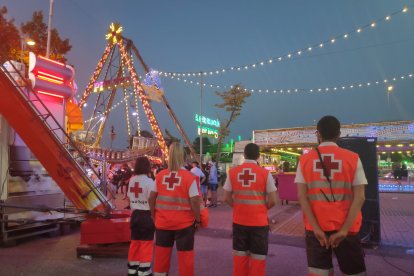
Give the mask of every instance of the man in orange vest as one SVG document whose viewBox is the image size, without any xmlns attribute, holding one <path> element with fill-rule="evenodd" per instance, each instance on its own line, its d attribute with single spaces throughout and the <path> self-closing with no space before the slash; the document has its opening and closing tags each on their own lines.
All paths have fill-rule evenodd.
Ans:
<svg viewBox="0 0 414 276">
<path fill-rule="evenodd" d="M 306 231 L 306 247 L 309 275 L 318 275 L 323 276 L 333 275 L 332 250 L 335 254 L 341 270 L 344 275 L 366 275 L 366 271 L 363 250 L 358 235 L 362 223 L 361 208 L 365 199 L 365 186 L 367 182 L 359 155 L 339 147 L 335 142 L 340 135 L 340 122 L 334 116 L 325 116 L 318 121 L 316 134 L 319 144 L 317 148 L 301 156 L 295 180 L 298 186 L 299 200 L 303 211 Z"/>
<path fill-rule="evenodd" d="M 169 272 L 172 249 L 175 240 L 178 253 L 179 271 L 180 276 L 194 276 L 194 237 L 195 231 L 201 223 L 200 218 L 200 197 L 196 179 L 194 175 L 183 167 L 184 163 L 184 148 L 178 143 L 175 142 L 170 145 L 169 152 L 168 169 L 159 172 L 156 177 L 156 184 L 154 190 L 151 192 L 149 202 L 152 215 L 155 219 L 156 233 L 156 241 L 154 261 L 154 276 L 165 276 Z"/>
<path fill-rule="evenodd" d="M 265 260 L 268 250 L 268 234 L 269 230 L 267 210 L 273 207 L 276 203 L 276 188 L 272 175 L 265 169 L 260 167 L 257 163 L 259 156 L 259 147 L 253 143 L 249 143 L 244 150 L 244 154 L 245 160 L 243 164 L 229 170 L 229 174 L 223 188 L 225 192 L 225 199 L 228 204 L 233 207 L 233 276 L 260 276 L 266 274 Z"/>
</svg>

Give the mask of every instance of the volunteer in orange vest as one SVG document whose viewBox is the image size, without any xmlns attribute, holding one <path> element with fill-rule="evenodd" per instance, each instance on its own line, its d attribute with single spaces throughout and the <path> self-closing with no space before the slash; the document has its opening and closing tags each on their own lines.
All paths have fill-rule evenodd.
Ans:
<svg viewBox="0 0 414 276">
<path fill-rule="evenodd" d="M 151 264 L 153 253 L 153 243 L 155 228 L 153 220 L 151 216 L 148 200 L 150 193 L 154 188 L 155 184 L 153 180 L 147 176 L 149 175 L 151 168 L 150 163 L 147 157 L 139 157 L 136 161 L 134 171 L 134 176 L 130 179 L 127 194 L 132 212 L 131 219 L 131 240 L 128 257 L 128 275 L 136 275 L 140 276 L 147 275 L 152 275 Z"/>
<path fill-rule="evenodd" d="M 336 255 L 340 269 L 344 275 L 366 275 L 366 270 L 363 251 L 358 234 L 362 223 L 361 208 L 365 199 L 365 186 L 367 182 L 360 158 L 357 154 L 339 147 L 335 143 L 340 134 L 340 122 L 334 116 L 325 116 L 318 121 L 316 134 L 319 144 L 317 148 L 302 156 L 298 165 L 295 181 L 298 186 L 299 200 L 303 211 L 306 231 L 306 249 L 309 275 L 333 275 L 332 250 Z"/>
<path fill-rule="evenodd" d="M 201 223 L 200 218 L 200 196 L 195 176 L 184 168 L 184 150 L 181 144 L 175 142 L 170 145 L 169 152 L 168 169 L 162 171 L 157 174 L 155 189 L 151 192 L 150 199 L 150 204 L 152 215 L 155 219 L 156 233 L 156 241 L 154 261 L 154 275 L 167 275 L 169 271 L 172 248 L 175 241 L 178 254 L 179 276 L 190 276 L 194 275 L 194 238 L 195 232 Z"/>
<path fill-rule="evenodd" d="M 229 173 L 223 188 L 225 192 L 225 200 L 229 205 L 233 207 L 233 276 L 260 276 L 266 274 L 266 258 L 268 251 L 268 235 L 269 231 L 268 220 L 268 209 L 272 208 L 276 203 L 276 187 L 273 178 L 269 172 L 257 164 L 257 160 L 260 156 L 259 152 L 259 148 L 255 143 L 250 143 L 245 146 L 244 153 L 245 160 L 243 164 L 229 170 Z"/>
</svg>

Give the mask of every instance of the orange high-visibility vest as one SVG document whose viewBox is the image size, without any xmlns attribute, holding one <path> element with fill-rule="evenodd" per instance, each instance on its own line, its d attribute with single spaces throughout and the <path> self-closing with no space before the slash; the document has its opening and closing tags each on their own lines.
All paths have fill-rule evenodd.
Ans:
<svg viewBox="0 0 414 276">
<path fill-rule="evenodd" d="M 253 163 L 245 163 L 229 170 L 229 175 L 232 187 L 233 199 L 233 222 L 237 224 L 249 226 L 267 226 L 268 222 L 266 198 L 266 186 L 268 174 L 268 171 Z"/>
<path fill-rule="evenodd" d="M 336 146 L 320 146 L 319 150 L 332 183 L 332 191 L 336 201 L 334 203 L 328 180 L 324 175 L 320 160 L 317 151 L 313 150 L 307 154 L 301 156 L 300 161 L 301 170 L 307 186 L 307 196 L 313 212 L 320 226 L 323 231 L 331 231 L 340 230 L 347 217 L 352 202 L 353 196 L 352 184 L 354 179 L 357 167 L 359 156 L 355 153 Z M 362 218 L 361 212 L 360 212 L 348 231 L 354 233 L 358 233 L 361 226 Z M 305 215 L 304 216 L 305 226 L 307 230 L 313 230 Z M 331 201 L 329 202 L 326 197 Z"/>
<path fill-rule="evenodd" d="M 158 229 L 173 230 L 182 229 L 188 227 L 194 223 L 195 218 L 192 211 L 189 194 L 190 185 L 195 181 L 195 176 L 186 170 L 181 169 L 177 172 L 166 169 L 157 174 L 156 179 L 156 184 L 158 195 L 156 199 L 155 214 L 155 224 Z"/>
</svg>

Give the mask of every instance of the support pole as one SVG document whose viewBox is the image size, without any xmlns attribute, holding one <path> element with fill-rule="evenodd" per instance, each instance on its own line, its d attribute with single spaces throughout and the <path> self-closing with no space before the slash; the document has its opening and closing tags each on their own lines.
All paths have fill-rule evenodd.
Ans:
<svg viewBox="0 0 414 276">
<path fill-rule="evenodd" d="M 47 44 L 46 57 L 49 58 L 50 53 L 51 35 L 52 22 L 53 12 L 53 4 L 54 0 L 50 0 L 49 17 L 48 23 L 48 27 Z"/>
<path fill-rule="evenodd" d="M 202 116 L 203 112 L 203 108 L 202 104 L 203 98 L 203 72 L 200 72 L 200 116 Z M 203 144 L 202 137 L 203 139 L 202 126 L 202 120 L 200 119 L 200 155 L 200 168 L 202 163 L 203 149 Z"/>
</svg>

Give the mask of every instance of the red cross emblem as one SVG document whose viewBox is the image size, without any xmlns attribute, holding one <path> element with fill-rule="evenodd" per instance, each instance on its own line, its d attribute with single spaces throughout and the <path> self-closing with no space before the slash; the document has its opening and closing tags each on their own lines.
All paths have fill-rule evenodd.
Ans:
<svg viewBox="0 0 414 276">
<path fill-rule="evenodd" d="M 136 199 L 137 197 L 138 199 L 139 194 L 143 192 L 142 188 L 140 187 L 139 186 L 139 182 L 135 182 L 133 187 L 130 187 L 129 191 L 131 192 L 129 193 L 134 193 Z"/>
<path fill-rule="evenodd" d="M 241 173 L 238 174 L 238 181 L 242 182 L 242 187 L 251 187 L 251 183 L 256 182 L 256 174 L 254 173 L 252 173 L 252 169 L 250 168 L 244 168 Z"/>
<path fill-rule="evenodd" d="M 173 191 L 175 188 L 175 186 L 180 186 L 181 180 L 181 176 L 180 178 L 177 174 L 177 172 L 170 172 L 170 174 L 164 176 L 162 184 L 166 185 L 167 189 Z"/>
<path fill-rule="evenodd" d="M 334 175 L 334 173 L 343 171 L 342 170 L 342 160 L 335 160 L 334 158 L 334 154 L 321 154 L 322 159 L 324 163 L 327 173 L 327 175 L 331 178 L 329 179 L 333 179 Z M 316 172 L 320 172 L 321 178 L 321 180 L 325 178 L 322 165 L 319 159 L 315 160 L 314 159 L 313 167 L 313 171 Z"/>
</svg>

